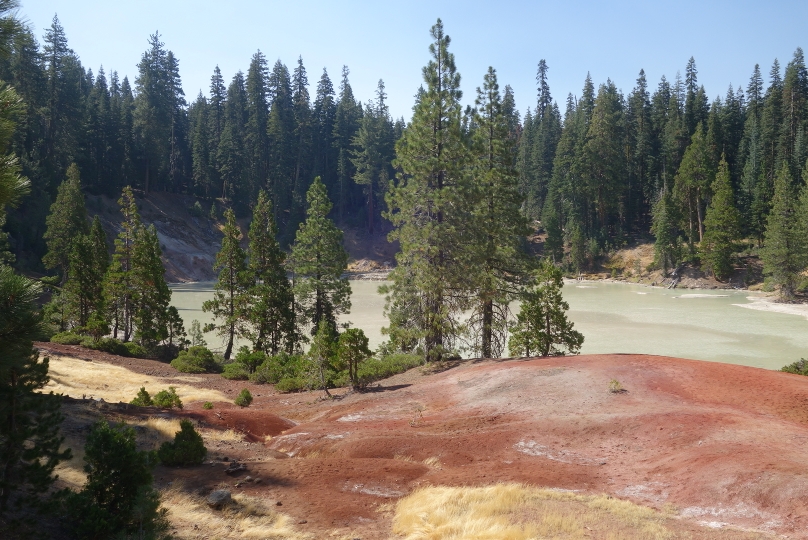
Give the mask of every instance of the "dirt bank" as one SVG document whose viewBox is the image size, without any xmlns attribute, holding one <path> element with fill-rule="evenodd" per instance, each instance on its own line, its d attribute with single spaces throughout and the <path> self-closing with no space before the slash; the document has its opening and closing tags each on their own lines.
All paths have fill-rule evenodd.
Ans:
<svg viewBox="0 0 808 540">
<path fill-rule="evenodd" d="M 462 362 L 442 372 L 426 373 L 419 369 L 394 377 L 363 394 L 338 392 L 337 399 L 325 400 L 321 392 L 282 395 L 269 388 L 205 375 L 199 383 L 230 395 L 236 388 L 249 387 L 257 399 L 246 411 L 224 403 L 215 404 L 213 411 L 202 411 L 201 402 L 186 403 L 185 412 L 209 426 L 241 430 L 244 442 L 217 442 L 209 457 L 248 460 L 248 475 L 264 479 L 262 485 L 243 484 L 238 491 L 283 504 L 283 510 L 315 537 L 390 538 L 391 503 L 421 485 L 478 486 L 510 481 L 595 494 L 606 493 L 660 509 L 673 507 L 681 519 L 682 529 L 697 538 L 734 538 L 727 526 L 796 538 L 808 538 L 808 378 L 742 366 L 639 355 L 597 355 L 576 357 Z M 208 490 L 228 480 L 223 465 L 160 472 L 163 483 L 181 477 L 190 490 Z M 150 361 L 118 360 L 137 372 L 158 372 Z M 627 391 L 613 394 L 607 390 L 613 378 Z"/>
</svg>

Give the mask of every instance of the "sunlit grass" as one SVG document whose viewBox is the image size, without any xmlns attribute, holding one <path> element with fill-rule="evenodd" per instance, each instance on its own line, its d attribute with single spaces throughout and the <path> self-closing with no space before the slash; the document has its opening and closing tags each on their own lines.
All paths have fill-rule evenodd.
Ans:
<svg viewBox="0 0 808 540">
<path fill-rule="evenodd" d="M 674 516 L 605 495 L 583 495 L 570 492 L 534 488 L 518 484 L 500 484 L 486 487 L 425 487 L 400 500 L 396 506 L 392 531 L 408 540 L 526 540 L 540 538 L 567 539 L 601 538 L 607 540 L 662 540 L 684 538 L 767 538 L 762 535 L 737 531 L 719 531 L 705 528 L 704 535 L 683 533 Z"/>
</svg>

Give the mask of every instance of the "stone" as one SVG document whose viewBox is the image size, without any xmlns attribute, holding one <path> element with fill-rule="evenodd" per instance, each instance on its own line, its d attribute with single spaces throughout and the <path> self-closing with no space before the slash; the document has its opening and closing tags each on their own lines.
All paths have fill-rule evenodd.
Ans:
<svg viewBox="0 0 808 540">
<path fill-rule="evenodd" d="M 229 490 L 220 489 L 212 492 L 208 497 L 206 502 L 210 507 L 215 509 L 219 509 L 228 504 L 232 501 L 231 494 Z"/>
</svg>

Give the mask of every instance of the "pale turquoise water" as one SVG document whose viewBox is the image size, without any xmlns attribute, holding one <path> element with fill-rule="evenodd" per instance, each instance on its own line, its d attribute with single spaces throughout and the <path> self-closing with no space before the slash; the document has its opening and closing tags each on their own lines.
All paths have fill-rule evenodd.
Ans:
<svg viewBox="0 0 808 540">
<path fill-rule="evenodd" d="M 564 297 L 570 305 L 569 316 L 585 337 L 582 353 L 644 353 L 733 363 L 774 369 L 808 356 L 808 320 L 801 316 L 747 309 L 733 304 L 747 304 L 752 293 L 745 291 L 717 291 L 671 290 L 635 285 L 597 282 L 578 284 L 571 282 L 564 286 Z M 374 348 L 384 340 L 380 330 L 387 322 L 383 315 L 384 299 L 375 292 L 381 283 L 369 281 L 351 281 L 353 310 L 341 320 L 363 329 Z M 178 308 L 188 328 L 193 318 L 203 323 L 211 321 L 210 315 L 201 311 L 201 303 L 212 296 L 212 283 L 172 284 L 173 295 L 172 303 Z M 210 334 L 207 339 L 211 346 L 220 346 L 220 340 Z"/>
</svg>

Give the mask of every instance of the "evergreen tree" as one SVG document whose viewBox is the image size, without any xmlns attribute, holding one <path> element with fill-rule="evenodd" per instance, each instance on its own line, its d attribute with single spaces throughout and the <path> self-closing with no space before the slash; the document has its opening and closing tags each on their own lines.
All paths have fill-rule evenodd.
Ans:
<svg viewBox="0 0 808 540">
<path fill-rule="evenodd" d="M 337 211 L 337 219 L 341 224 L 345 221 L 347 213 L 351 206 L 353 180 L 356 173 L 351 157 L 354 147 L 354 141 L 363 112 L 361 105 L 355 99 L 348 79 L 349 71 L 348 66 L 343 66 L 339 97 L 336 108 L 332 138 L 337 160 L 336 166 L 337 172 L 336 184 L 331 188 L 331 196 L 336 201 Z"/>
<path fill-rule="evenodd" d="M 515 149 L 504 112 L 495 70 L 489 66 L 483 87 L 477 89 L 475 123 L 477 127 L 473 135 L 474 171 L 476 179 L 478 201 L 473 220 L 479 232 L 475 267 L 478 271 L 474 313 L 470 322 L 474 332 L 473 339 L 482 358 L 500 357 L 505 346 L 508 306 L 518 291 L 521 276 L 525 273 L 527 259 L 522 248 L 527 231 L 527 222 L 520 212 L 523 199 L 519 191 L 518 177 L 515 168 Z"/>
<path fill-rule="evenodd" d="M 67 326 L 81 329 L 86 326 L 93 313 L 103 308 L 103 297 L 101 293 L 104 274 L 99 272 L 99 267 L 95 262 L 95 255 L 90 237 L 85 235 L 80 235 L 73 241 L 69 259 L 69 270 L 67 274 L 67 280 L 62 290 L 67 306 L 69 322 Z"/>
<path fill-rule="evenodd" d="M 540 356 L 563 355 L 567 352 L 577 355 L 583 343 L 585 337 L 574 329 L 574 324 L 565 316 L 570 306 L 562 299 L 563 273 L 546 258 L 536 272 L 534 284 L 524 292 L 520 311 L 509 342 L 510 355 L 529 356 L 536 354 Z"/>
<path fill-rule="evenodd" d="M 739 239 L 740 231 L 739 215 L 735 206 L 732 186 L 730 178 L 729 167 L 726 161 L 722 156 L 712 188 L 713 197 L 706 211 L 704 239 L 701 243 L 700 248 L 704 260 L 717 279 L 723 280 L 730 276 L 732 271 L 731 258 L 735 250 L 735 242 Z"/>
<path fill-rule="evenodd" d="M 368 347 L 368 339 L 362 330 L 357 328 L 350 328 L 341 333 L 338 340 L 337 349 L 337 358 L 339 362 L 347 367 L 348 371 L 349 379 L 354 390 L 358 389 L 360 385 L 358 373 L 359 365 L 373 355 L 372 351 Z"/>
<path fill-rule="evenodd" d="M 40 359 L 38 351 L 33 347 L 33 341 L 41 338 L 41 316 L 37 313 L 35 303 L 42 292 L 38 284 L 22 276 L 16 275 L 10 267 L 0 267 L 0 350 L 4 351 L 0 358 L 0 516 L 11 510 L 37 507 L 51 487 L 55 478 L 53 471 L 58 462 L 70 458 L 70 450 L 59 451 L 64 439 L 58 434 L 62 418 L 60 411 L 61 398 L 51 393 L 45 394 L 42 390 L 48 382 L 48 358 Z"/>
<path fill-rule="evenodd" d="M 688 217 L 688 237 L 692 252 L 694 242 L 703 240 L 703 206 L 706 199 L 715 174 L 715 164 L 713 163 L 703 126 L 700 124 L 693 135 L 690 144 L 685 152 L 675 178 L 674 194 L 685 210 Z"/>
<path fill-rule="evenodd" d="M 204 302 L 202 308 L 204 312 L 212 312 L 215 322 L 205 326 L 207 331 L 215 330 L 226 342 L 224 358 L 229 359 L 231 355 L 235 338 L 243 333 L 243 305 L 245 300 L 246 280 L 246 266 L 245 261 L 246 255 L 240 244 L 241 232 L 232 209 L 228 208 L 225 213 L 225 225 L 223 231 L 224 235 L 221 248 L 217 255 L 213 270 L 218 272 L 218 278 L 214 286 L 214 295 L 212 299 Z"/>
<path fill-rule="evenodd" d="M 294 290 L 301 318 L 311 325 L 312 333 L 317 332 L 323 320 L 336 332 L 336 317 L 340 314 L 350 312 L 350 298 L 351 290 L 349 282 L 343 275 L 347 268 L 348 255 L 343 246 L 343 234 L 328 217 L 332 207 L 325 186 L 316 177 L 307 194 L 308 209 L 305 222 L 299 226 L 292 249 L 290 266 L 294 275 Z"/>
<path fill-rule="evenodd" d="M 113 337 L 117 338 L 120 330 L 124 342 L 129 341 L 134 329 L 135 297 L 133 267 L 134 247 L 142 226 L 133 192 L 127 185 L 123 190 L 122 195 L 118 202 L 123 218 L 119 234 L 115 241 L 115 251 L 104 281 L 104 303 L 108 311 L 109 319 L 112 324 Z"/>
<path fill-rule="evenodd" d="M 285 255 L 277 241 L 278 232 L 272 213 L 272 205 L 265 191 L 261 190 L 253 210 L 253 216 L 249 231 L 249 258 L 248 271 L 251 279 L 247 293 L 249 299 L 247 316 L 250 326 L 248 337 L 253 343 L 254 350 L 262 351 L 270 355 L 275 355 L 282 351 L 290 353 L 294 350 L 297 340 L 294 309 L 294 298 L 284 265 Z"/>
<path fill-rule="evenodd" d="M 653 208 L 651 231 L 655 238 L 654 246 L 655 258 L 655 264 L 662 269 L 666 276 L 670 268 L 675 268 L 681 258 L 681 249 L 678 224 L 680 220 L 680 214 L 670 192 L 663 187 Z"/>
<path fill-rule="evenodd" d="M 307 354 L 312 371 L 309 376 L 311 380 L 317 388 L 324 390 L 327 396 L 331 397 L 328 389 L 332 372 L 335 371 L 334 363 L 337 351 L 338 339 L 338 334 L 334 325 L 325 319 L 321 319 L 313 338 L 311 346 Z"/>
<path fill-rule="evenodd" d="M 428 360 L 439 360 L 451 353 L 459 336 L 459 318 L 468 305 L 468 289 L 467 270 L 471 267 L 470 238 L 464 234 L 472 206 L 466 165 L 469 159 L 461 131 L 460 77 L 455 68 L 454 57 L 448 50 L 450 39 L 445 34 L 440 20 L 430 29 L 433 42 L 430 46 L 431 60 L 423 70 L 426 86 L 415 107 L 412 121 L 396 145 L 396 166 L 400 171 L 397 184 L 389 193 L 387 201 L 390 212 L 386 215 L 395 227 L 389 238 L 400 242 L 401 249 L 397 256 L 398 265 L 390 275 L 392 283 L 387 300 L 387 312 L 391 322 L 391 336 L 404 332 L 420 341 L 423 353 Z M 407 328 L 395 328 L 402 323 Z"/>
<path fill-rule="evenodd" d="M 58 268 L 62 275 L 62 284 L 67 278 L 72 241 L 81 235 L 85 235 L 89 232 L 84 197 L 81 191 L 80 173 L 75 163 L 68 168 L 66 180 L 60 184 L 55 202 L 51 205 L 51 212 L 46 221 L 47 229 L 44 236 L 49 250 L 42 259 L 47 268 Z"/>
<path fill-rule="evenodd" d="M 787 300 L 793 299 L 799 276 L 806 266 L 808 251 L 806 244 L 806 237 L 797 218 L 798 204 L 788 164 L 783 163 L 775 180 L 771 211 L 767 220 L 764 245 L 760 252 L 764 274 L 771 277 L 773 283 L 779 287 L 780 296 Z"/>
<path fill-rule="evenodd" d="M 165 270 L 161 260 L 161 253 L 156 228 L 152 225 L 147 228 L 143 227 L 139 228 L 132 251 L 132 284 L 135 307 L 133 315 L 133 322 L 136 330 L 135 334 L 139 342 L 149 350 L 153 350 L 157 344 L 168 337 L 167 311 L 171 297 L 171 292 L 164 278 Z"/>
</svg>

